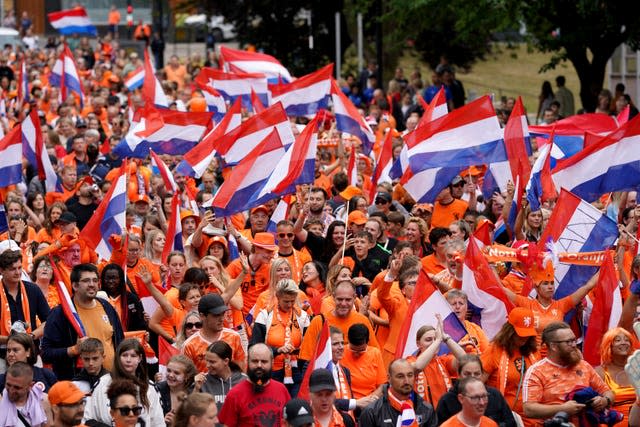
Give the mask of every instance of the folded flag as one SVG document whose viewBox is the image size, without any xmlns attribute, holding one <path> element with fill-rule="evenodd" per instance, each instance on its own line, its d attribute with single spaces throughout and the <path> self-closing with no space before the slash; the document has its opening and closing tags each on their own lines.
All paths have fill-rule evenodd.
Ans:
<svg viewBox="0 0 640 427">
<path fill-rule="evenodd" d="M 222 46 L 220 50 L 219 56 L 222 68 L 227 72 L 256 73 L 265 75 L 271 83 L 276 83 L 280 81 L 289 82 L 292 78 L 288 70 L 276 59 L 272 56 L 263 53 L 238 50 Z"/>
</svg>

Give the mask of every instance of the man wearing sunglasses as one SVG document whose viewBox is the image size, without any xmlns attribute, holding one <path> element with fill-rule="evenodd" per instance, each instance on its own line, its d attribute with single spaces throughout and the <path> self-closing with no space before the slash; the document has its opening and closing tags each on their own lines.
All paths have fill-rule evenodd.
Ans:
<svg viewBox="0 0 640 427">
<path fill-rule="evenodd" d="M 292 278 L 296 283 L 300 283 L 301 277 L 302 267 L 312 259 L 308 253 L 299 251 L 294 248 L 293 243 L 295 236 L 293 231 L 294 227 L 293 221 L 283 220 L 276 224 L 276 234 L 278 250 L 274 257 L 275 258 L 286 258 L 291 268 Z"/>
</svg>

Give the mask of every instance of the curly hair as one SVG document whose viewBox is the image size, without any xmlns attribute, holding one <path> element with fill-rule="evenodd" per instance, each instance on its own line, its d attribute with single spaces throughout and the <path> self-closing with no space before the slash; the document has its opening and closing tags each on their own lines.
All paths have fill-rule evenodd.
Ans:
<svg viewBox="0 0 640 427">
<path fill-rule="evenodd" d="M 637 345 L 637 340 L 635 340 L 633 335 L 625 329 L 620 327 L 616 327 L 606 332 L 602 338 L 601 345 L 600 344 L 601 363 L 602 365 L 606 364 L 611 363 L 613 358 L 612 351 L 612 346 L 615 338 L 621 335 L 627 338 L 630 343 L 630 347 L 628 352 L 628 356 L 632 354 Z"/>
</svg>

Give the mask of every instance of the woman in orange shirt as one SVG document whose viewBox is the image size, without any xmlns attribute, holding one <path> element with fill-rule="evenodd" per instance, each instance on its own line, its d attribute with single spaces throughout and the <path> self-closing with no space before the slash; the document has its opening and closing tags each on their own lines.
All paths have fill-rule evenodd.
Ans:
<svg viewBox="0 0 640 427">
<path fill-rule="evenodd" d="M 296 302 L 299 291 L 298 287 L 292 279 L 282 279 L 277 284 L 276 291 L 277 305 L 270 309 L 264 309 L 257 316 L 253 326 L 251 343 L 266 343 L 273 351 L 274 355 L 272 377 L 286 385 L 291 395 L 297 395 L 303 376 L 302 366 L 298 366 L 297 357 L 304 333 L 309 324 L 309 318 L 307 313 L 297 307 Z"/>
<path fill-rule="evenodd" d="M 59 225 L 56 225 L 57 220 L 59 219 L 62 213 L 67 211 L 67 208 L 65 204 L 61 202 L 54 202 L 49 208 L 42 228 L 38 232 L 36 236 L 36 241 L 40 243 L 42 242 L 46 242 L 51 244 L 60 238 L 61 232 Z"/>
<path fill-rule="evenodd" d="M 302 277 L 300 285 L 300 289 L 305 292 L 309 299 L 313 313 L 316 315 L 321 313 L 322 298 L 326 295 L 325 283 L 326 279 L 326 271 L 324 265 L 317 261 L 313 260 L 304 264 L 302 271 Z"/>
<path fill-rule="evenodd" d="M 149 286 L 150 292 L 159 305 L 149 322 L 149 328 L 173 344 L 176 339 L 177 333 L 187 313 L 194 310 L 198 310 L 198 306 L 201 296 L 201 292 L 199 286 L 193 283 L 184 283 L 180 286 L 178 298 L 181 307 L 177 308 L 166 299 L 162 293 L 153 286 Z"/>
<path fill-rule="evenodd" d="M 31 279 L 41 290 L 50 308 L 56 307 L 59 303 L 59 299 L 56 286 L 55 286 L 54 281 L 53 270 L 49 260 L 47 257 L 39 257 L 34 260 L 33 268 L 30 274 Z"/>
<path fill-rule="evenodd" d="M 162 253 L 166 243 L 166 239 L 165 235 L 162 231 L 158 229 L 154 229 L 147 233 L 146 233 L 144 249 L 144 255 L 147 259 L 160 268 L 162 264 Z"/>
<path fill-rule="evenodd" d="M 522 403 L 522 390 L 525 371 L 539 359 L 536 341 L 536 332 L 533 326 L 533 313 L 530 309 L 519 307 L 512 310 L 509 314 L 508 320 L 492 340 L 487 350 L 481 355 L 482 365 L 488 378 L 486 384 L 500 391 L 513 411 L 524 417 Z"/>
<path fill-rule="evenodd" d="M 186 314 L 183 321 L 173 346 L 181 350 L 185 341 L 201 329 L 203 325 L 202 320 L 199 313 L 195 310 Z"/>
</svg>

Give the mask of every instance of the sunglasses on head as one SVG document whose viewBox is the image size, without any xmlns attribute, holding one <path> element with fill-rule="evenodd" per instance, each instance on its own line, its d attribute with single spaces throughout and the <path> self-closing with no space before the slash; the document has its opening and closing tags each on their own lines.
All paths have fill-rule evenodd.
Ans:
<svg viewBox="0 0 640 427">
<path fill-rule="evenodd" d="M 278 236 L 280 239 L 285 238 L 285 237 L 290 239 L 294 237 L 294 233 L 278 233 Z"/>
<path fill-rule="evenodd" d="M 196 328 L 200 329 L 201 327 L 202 329 L 203 323 L 200 321 L 196 322 L 189 322 L 185 323 L 185 328 L 187 329 Z"/>
<path fill-rule="evenodd" d="M 139 416 L 141 413 L 143 408 L 140 406 L 133 407 L 129 407 L 123 406 L 124 407 L 120 407 L 114 408 L 119 411 L 121 416 L 127 416 L 132 413 L 135 416 Z"/>
</svg>

